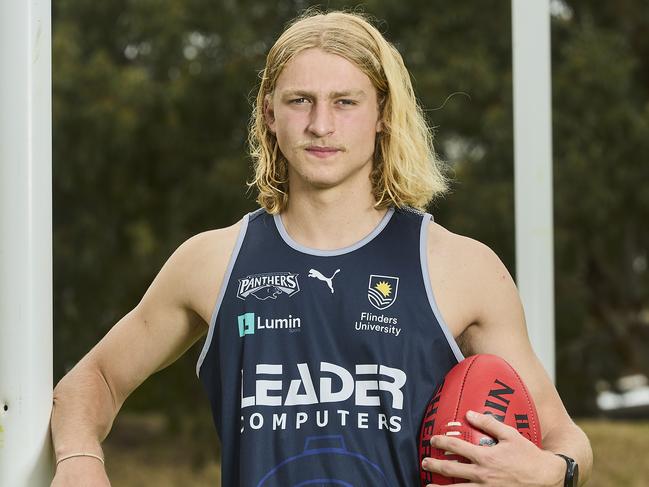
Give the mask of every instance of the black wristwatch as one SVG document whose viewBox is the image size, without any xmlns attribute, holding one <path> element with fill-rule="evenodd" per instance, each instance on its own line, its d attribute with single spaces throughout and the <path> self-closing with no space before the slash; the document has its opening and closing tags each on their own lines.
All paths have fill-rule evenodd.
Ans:
<svg viewBox="0 0 649 487">
<path fill-rule="evenodd" d="M 578 481 L 579 471 L 577 462 L 573 459 L 565 455 L 561 454 L 555 454 L 561 457 L 565 460 L 567 465 L 565 477 L 564 482 L 564 487 L 578 487 Z"/>
</svg>

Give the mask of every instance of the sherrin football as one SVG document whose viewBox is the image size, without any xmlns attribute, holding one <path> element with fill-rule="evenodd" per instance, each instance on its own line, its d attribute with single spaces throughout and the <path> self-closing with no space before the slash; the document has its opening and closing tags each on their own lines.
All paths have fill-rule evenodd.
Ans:
<svg viewBox="0 0 649 487">
<path fill-rule="evenodd" d="M 541 433 L 537 412 L 531 396 L 522 380 L 514 369 L 504 360 L 498 356 L 486 354 L 479 354 L 466 358 L 451 369 L 435 392 L 426 409 L 420 430 L 419 445 L 420 478 L 422 487 L 430 483 L 445 485 L 456 483 L 466 483 L 464 479 L 447 478 L 438 474 L 425 471 L 421 468 L 422 459 L 428 457 L 469 463 L 467 459 L 457 455 L 447 453 L 430 445 L 430 438 L 434 435 L 446 435 L 460 438 L 476 445 L 493 446 L 497 441 L 471 426 L 466 420 L 466 413 L 470 410 L 491 415 L 503 423 L 514 427 L 537 446 L 541 448 Z"/>
</svg>

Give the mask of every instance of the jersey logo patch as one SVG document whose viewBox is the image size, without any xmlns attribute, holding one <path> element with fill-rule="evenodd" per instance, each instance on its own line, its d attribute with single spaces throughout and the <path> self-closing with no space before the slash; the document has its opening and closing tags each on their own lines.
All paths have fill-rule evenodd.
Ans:
<svg viewBox="0 0 649 487">
<path fill-rule="evenodd" d="M 237 297 L 244 300 L 251 295 L 259 300 L 276 299 L 279 295 L 283 294 L 291 296 L 300 291 L 298 280 L 298 274 L 287 272 L 275 272 L 273 273 L 266 273 L 247 276 L 238 280 L 239 282 L 238 286 Z"/>
<path fill-rule="evenodd" d="M 289 313 L 288 317 L 281 318 L 277 317 L 269 318 L 259 316 L 252 312 L 248 312 L 237 316 L 238 329 L 240 338 L 242 336 L 255 334 L 255 330 L 287 330 L 290 332 L 300 331 L 302 318 L 294 317 Z"/>
<path fill-rule="evenodd" d="M 310 269 L 308 274 L 308 278 L 309 277 L 315 278 L 324 282 L 327 284 L 331 292 L 334 293 L 333 280 L 337 273 L 341 271 L 338 269 L 334 272 L 332 276 L 328 278 L 319 271 L 315 269 Z"/>
<path fill-rule="evenodd" d="M 374 307 L 380 310 L 383 310 L 391 306 L 396 300 L 399 281 L 398 277 L 379 275 L 370 275 L 367 293 L 368 300 Z"/>
</svg>

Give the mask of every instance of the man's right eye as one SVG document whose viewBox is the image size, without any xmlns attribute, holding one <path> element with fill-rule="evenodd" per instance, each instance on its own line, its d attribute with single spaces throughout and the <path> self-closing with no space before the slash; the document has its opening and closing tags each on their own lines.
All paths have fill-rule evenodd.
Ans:
<svg viewBox="0 0 649 487">
<path fill-rule="evenodd" d="M 290 103 L 293 104 L 302 104 L 307 101 L 308 101 L 307 98 L 303 97 L 299 98 L 297 98 L 290 100 Z"/>
</svg>

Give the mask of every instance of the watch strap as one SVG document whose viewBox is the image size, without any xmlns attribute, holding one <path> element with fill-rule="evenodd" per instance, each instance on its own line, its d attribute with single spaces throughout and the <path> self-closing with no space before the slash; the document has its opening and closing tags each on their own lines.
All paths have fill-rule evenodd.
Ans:
<svg viewBox="0 0 649 487">
<path fill-rule="evenodd" d="M 570 457 L 563 454 L 557 453 L 556 455 L 564 459 L 566 463 L 566 471 L 564 479 L 564 487 L 577 487 L 578 477 L 578 465 L 576 461 Z"/>
</svg>

